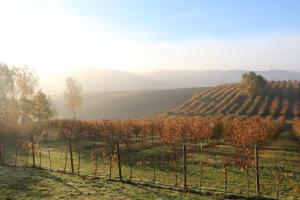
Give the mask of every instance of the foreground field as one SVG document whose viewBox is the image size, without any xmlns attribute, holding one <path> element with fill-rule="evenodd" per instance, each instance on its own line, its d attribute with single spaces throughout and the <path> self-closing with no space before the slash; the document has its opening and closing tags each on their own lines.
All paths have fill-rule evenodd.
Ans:
<svg viewBox="0 0 300 200">
<path fill-rule="evenodd" d="M 51 144 L 52 169 L 60 172 L 53 172 L 49 171 L 49 163 L 47 157 L 46 145 L 42 152 L 42 166 L 45 170 L 17 167 L 0 167 L 0 199 L 38 199 L 42 198 L 57 199 L 129 199 L 222 199 L 224 188 L 224 178 L 222 166 L 222 160 L 232 157 L 234 151 L 230 146 L 216 145 L 212 147 L 207 146 L 202 151 L 195 153 L 191 153 L 188 158 L 188 184 L 190 189 L 199 192 L 199 188 L 200 166 L 195 161 L 201 160 L 212 164 L 204 166 L 203 180 L 201 184 L 202 192 L 208 195 L 200 197 L 196 194 L 184 193 L 176 191 L 182 188 L 183 179 L 182 168 L 182 163 L 179 164 L 178 181 L 178 186 L 175 185 L 174 165 L 164 162 L 160 162 L 156 170 L 156 177 L 155 184 L 158 186 L 163 186 L 170 189 L 156 189 L 151 186 L 153 182 L 153 166 L 149 163 L 139 164 L 139 160 L 149 160 L 151 157 L 161 155 L 162 151 L 167 151 L 163 147 L 146 145 L 145 148 L 130 152 L 126 152 L 124 147 L 121 148 L 122 158 L 122 167 L 124 180 L 129 180 L 130 174 L 130 165 L 133 165 L 132 176 L 132 180 L 135 184 L 124 183 L 118 182 L 117 166 L 113 165 L 112 176 L 113 181 L 108 181 L 108 167 L 106 159 L 99 157 L 97 164 L 96 178 L 93 179 L 95 166 L 91 157 L 90 145 L 86 143 L 84 148 L 85 152 L 82 154 L 80 176 L 61 173 L 64 169 L 65 162 L 64 157 L 64 147 L 61 143 Z M 293 133 L 289 132 L 284 132 L 277 137 L 272 143 L 260 151 L 261 191 L 262 196 L 272 198 L 276 198 L 278 190 L 279 199 L 300 199 L 300 159 L 299 155 L 300 145 Z M 255 193 L 255 170 L 250 168 L 250 188 L 247 192 L 247 181 L 244 170 L 234 167 L 228 167 L 228 194 L 232 194 L 237 196 L 241 193 L 240 199 L 246 199 L 248 191 L 250 196 Z M 21 166 L 26 166 L 26 156 L 20 156 L 16 165 Z M 7 154 L 11 158 L 8 164 L 14 165 L 13 149 Z M 68 160 L 66 171 L 70 172 Z M 78 157 L 75 154 L 75 163 L 77 164 Z M 276 169 L 280 169 L 282 173 L 276 173 Z M 28 165 L 31 166 L 30 159 Z M 97 145 L 101 145 L 100 141 Z"/>
<path fill-rule="evenodd" d="M 113 181 L 109 181 L 102 179 L 88 180 L 78 176 L 73 176 L 61 173 L 35 169 L 4 167 L 0 167 L 0 199 L 108 199 L 112 200 L 139 199 L 198 199 L 202 196 L 197 195 L 187 194 L 174 191 L 150 188 L 139 186 L 134 186 Z M 215 199 L 212 197 L 205 197 L 205 199 Z"/>
</svg>

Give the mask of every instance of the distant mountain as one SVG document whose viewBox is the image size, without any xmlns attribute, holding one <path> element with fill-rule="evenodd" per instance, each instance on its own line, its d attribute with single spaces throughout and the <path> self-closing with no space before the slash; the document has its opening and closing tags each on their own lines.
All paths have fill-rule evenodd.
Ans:
<svg viewBox="0 0 300 200">
<path fill-rule="evenodd" d="M 137 90 L 125 91 L 103 92 L 98 92 L 88 93 L 83 95 L 83 105 L 78 111 L 77 115 L 78 119 L 121 119 L 132 118 L 156 115 L 163 113 L 181 104 L 190 98 L 195 94 L 199 94 L 208 88 L 187 88 L 185 89 L 152 90 Z M 63 96 L 54 96 L 54 103 L 58 113 L 57 118 L 69 118 L 73 115 L 65 108 Z"/>
<path fill-rule="evenodd" d="M 62 94 L 65 85 L 64 81 L 67 76 L 72 76 L 80 81 L 83 87 L 84 93 L 103 91 L 114 91 L 133 90 L 156 89 L 164 89 L 187 88 L 200 87 L 215 86 L 226 83 L 235 83 L 240 81 L 241 77 L 246 71 L 240 70 L 230 70 L 226 71 L 216 70 L 203 71 L 181 70 L 157 70 L 142 74 L 116 70 L 92 69 L 83 69 L 81 70 L 63 74 L 47 74 L 47 76 L 41 78 L 41 86 L 47 93 L 56 94 Z M 280 70 L 272 70 L 268 71 L 257 71 L 257 73 L 262 75 L 269 80 L 300 80 L 300 72 Z"/>
<path fill-rule="evenodd" d="M 70 76 L 77 79 L 81 83 L 84 93 L 94 92 L 101 91 L 115 91 L 128 90 L 151 89 L 157 89 L 168 88 L 165 81 L 157 79 L 144 75 L 123 71 L 115 70 L 93 69 L 87 68 L 89 69 L 82 69 L 77 71 L 63 72 L 48 72 L 41 75 L 40 82 L 41 88 L 48 93 L 57 95 L 58 94 L 62 94 L 65 87 L 65 79 Z"/>
</svg>

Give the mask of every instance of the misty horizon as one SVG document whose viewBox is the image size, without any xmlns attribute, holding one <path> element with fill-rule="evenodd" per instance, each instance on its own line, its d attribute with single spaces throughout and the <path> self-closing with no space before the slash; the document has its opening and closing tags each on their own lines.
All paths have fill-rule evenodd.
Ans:
<svg viewBox="0 0 300 200">
<path fill-rule="evenodd" d="M 39 81 L 41 88 L 51 95 L 57 95 L 61 94 L 64 88 L 64 82 L 66 78 L 70 76 L 75 78 L 82 82 L 83 88 L 84 93 L 104 91 L 144 90 L 145 89 L 165 89 L 188 88 L 203 87 L 214 86 L 230 82 L 234 83 L 239 82 L 243 73 L 247 72 L 247 70 L 238 69 L 224 70 L 184 70 L 158 69 L 145 72 L 136 72 L 121 70 L 106 69 L 90 68 L 86 69 L 82 68 L 83 69 L 78 69 L 71 72 L 63 72 L 57 73 L 53 72 L 49 72 L 44 75 L 42 74 L 37 74 L 41 77 Z M 296 80 L 300 79 L 300 72 L 296 71 L 280 70 L 273 69 L 269 70 L 254 71 L 264 76 L 268 80 Z M 55 79 L 55 83 L 53 83 L 53 79 Z"/>
</svg>

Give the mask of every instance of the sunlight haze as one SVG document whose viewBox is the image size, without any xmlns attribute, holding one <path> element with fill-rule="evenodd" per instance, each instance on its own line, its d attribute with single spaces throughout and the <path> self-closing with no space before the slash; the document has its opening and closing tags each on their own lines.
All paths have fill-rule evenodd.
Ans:
<svg viewBox="0 0 300 200">
<path fill-rule="evenodd" d="M 108 87 L 97 86 L 103 90 L 135 89 L 148 88 L 171 88 L 175 87 L 172 83 L 164 84 L 169 75 L 159 76 L 151 76 L 158 70 L 230 70 L 234 69 L 243 70 L 282 70 L 299 71 L 300 33 L 300 26 L 298 9 L 300 5 L 299 1 L 277 1 L 277 5 L 270 1 L 255 1 L 256 3 L 222 0 L 217 3 L 190 0 L 185 3 L 177 0 L 153 1 L 139 0 L 119 1 L 78 1 L 62 0 L 46 1 L 0 0 L 0 23 L 1 27 L 0 38 L 0 62 L 18 66 L 26 65 L 34 69 L 40 79 L 39 84 L 42 89 L 52 94 L 61 93 L 65 78 L 72 75 L 82 81 L 86 91 L 93 91 L 98 90 L 95 83 L 91 88 L 91 82 L 104 79 L 102 84 Z M 124 81 L 132 82 L 132 87 L 114 86 L 118 81 L 117 76 Z M 185 84 L 175 86 L 177 87 L 189 87 L 200 86 L 194 83 Z M 126 71 L 134 74 L 126 74 L 118 71 Z M 118 70 L 114 73 L 106 70 Z M 216 85 L 215 81 L 209 84 Z M 205 82 L 203 86 L 210 85 Z"/>
<path fill-rule="evenodd" d="M 135 0 L 127 1 L 70 1 L 66 0 L 60 1 L 28 1 L 14 0 L 10 1 L 0 0 L 0 26 L 1 62 L 18 65 L 26 64 L 42 74 L 47 74 L 47 71 L 59 72 L 85 68 L 114 69 L 137 72 L 142 72 L 157 69 L 190 69 L 197 70 L 226 69 L 262 70 L 275 69 L 298 70 L 300 62 L 299 56 L 300 48 L 300 22 L 295 19 L 299 16 L 298 10 L 300 5 L 298 1 L 278 1 L 274 6 L 272 1 L 256 1 L 255 7 L 248 1 L 244 5 L 237 1 L 220 1 L 212 7 L 209 1 L 173 1 L 167 0 L 160 4 L 159 1 L 139 1 Z"/>
</svg>

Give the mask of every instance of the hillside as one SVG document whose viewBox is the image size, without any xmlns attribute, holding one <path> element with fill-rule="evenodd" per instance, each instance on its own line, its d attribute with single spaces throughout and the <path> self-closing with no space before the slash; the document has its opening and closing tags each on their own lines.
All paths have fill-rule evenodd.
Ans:
<svg viewBox="0 0 300 200">
<path fill-rule="evenodd" d="M 210 89 L 193 97 L 178 107 L 167 113 L 170 115 L 191 116 L 232 115 L 239 115 L 252 116 L 257 115 L 265 117 L 270 115 L 276 118 L 280 116 L 285 116 L 288 118 L 298 117 L 300 113 L 300 81 L 269 81 L 267 90 L 263 96 L 259 97 L 251 98 L 241 95 L 239 91 L 239 84 L 225 84 Z"/>
<path fill-rule="evenodd" d="M 122 119 L 139 117 L 159 114 L 167 111 L 179 105 L 193 96 L 195 93 L 200 93 L 208 88 L 185 88 L 183 89 L 155 90 L 135 90 L 127 91 L 105 92 L 97 92 L 85 94 L 83 96 L 83 105 L 78 111 L 77 115 L 78 119 L 100 119 L 104 118 L 109 119 Z M 58 118 L 67 118 L 72 116 L 70 112 L 66 109 L 64 103 L 64 99 L 60 96 L 55 98 L 54 105 L 55 103 Z"/>
<path fill-rule="evenodd" d="M 62 93 L 65 86 L 65 79 L 69 76 L 76 78 L 81 84 L 85 93 L 104 91 L 121 91 L 134 90 L 157 89 L 166 89 L 189 88 L 215 86 L 222 84 L 239 82 L 243 74 L 248 71 L 242 70 L 195 70 L 158 70 L 145 72 L 141 73 L 116 70 L 110 70 L 90 68 L 85 68 L 77 70 L 64 72 L 50 71 L 45 71 L 40 74 L 40 85 L 43 90 L 51 94 L 57 94 Z M 275 80 L 300 80 L 300 72 L 279 70 L 269 70 L 267 71 L 254 71 L 258 74 L 261 75 L 270 81 Z"/>
</svg>

